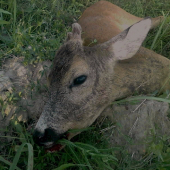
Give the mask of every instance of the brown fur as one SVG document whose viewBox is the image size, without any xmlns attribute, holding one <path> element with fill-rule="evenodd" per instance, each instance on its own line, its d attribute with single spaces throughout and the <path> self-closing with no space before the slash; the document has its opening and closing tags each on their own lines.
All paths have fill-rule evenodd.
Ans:
<svg viewBox="0 0 170 170">
<path fill-rule="evenodd" d="M 119 7 L 107 1 L 99 1 L 88 8 L 84 11 L 78 22 L 81 26 L 83 31 L 82 36 L 84 40 L 84 45 L 86 46 L 90 44 L 92 44 L 89 46 L 91 46 L 95 45 L 90 43 L 95 39 L 97 40 L 97 43 L 102 43 L 108 41 L 110 38 L 115 36 L 135 23 L 138 22 L 144 18 L 137 17 L 133 15 L 132 15 Z M 152 24 L 151 29 L 157 27 L 164 18 L 163 16 L 158 16 L 160 17 L 152 18 Z"/>
</svg>

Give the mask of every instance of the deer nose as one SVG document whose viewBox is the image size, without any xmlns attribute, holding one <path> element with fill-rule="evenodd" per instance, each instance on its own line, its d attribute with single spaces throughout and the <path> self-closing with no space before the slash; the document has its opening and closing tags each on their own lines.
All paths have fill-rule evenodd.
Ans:
<svg viewBox="0 0 170 170">
<path fill-rule="evenodd" d="M 45 133 L 41 133 L 40 131 L 36 130 L 34 130 L 33 137 L 34 142 L 40 146 L 43 146 L 43 144 L 45 140 Z"/>
<path fill-rule="evenodd" d="M 45 146 L 49 144 L 47 143 L 53 143 L 57 141 L 62 135 L 63 134 L 56 134 L 54 130 L 50 128 L 48 128 L 44 130 L 44 133 L 41 132 L 37 130 L 34 130 L 33 137 L 34 142 L 40 146 Z"/>
</svg>

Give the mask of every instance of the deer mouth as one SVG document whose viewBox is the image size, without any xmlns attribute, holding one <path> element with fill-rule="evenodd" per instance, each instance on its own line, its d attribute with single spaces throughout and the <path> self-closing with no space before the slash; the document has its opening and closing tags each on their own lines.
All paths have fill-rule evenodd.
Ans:
<svg viewBox="0 0 170 170">
<path fill-rule="evenodd" d="M 48 154 L 49 153 L 57 152 L 61 150 L 66 146 L 61 144 L 56 143 L 58 144 L 52 143 L 46 146 L 45 145 L 45 150 Z M 65 139 L 70 140 L 70 134 L 68 133 L 61 138 L 60 137 L 60 141 L 61 139 Z"/>
<path fill-rule="evenodd" d="M 64 147 L 64 145 L 58 144 L 53 144 L 52 146 L 48 147 L 45 148 L 45 151 L 49 153 L 51 153 L 59 151 L 63 149 Z"/>
</svg>

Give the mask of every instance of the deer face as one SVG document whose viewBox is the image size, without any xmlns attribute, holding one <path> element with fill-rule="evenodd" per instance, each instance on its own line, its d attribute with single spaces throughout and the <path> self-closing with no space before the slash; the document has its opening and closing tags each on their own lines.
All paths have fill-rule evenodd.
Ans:
<svg viewBox="0 0 170 170">
<path fill-rule="evenodd" d="M 146 19 L 135 24 L 107 42 L 93 47 L 83 47 L 81 37 L 81 26 L 78 24 L 73 24 L 72 32 L 68 34 L 67 42 L 59 49 L 53 62 L 52 68 L 48 78 L 49 80 L 49 99 L 47 102 L 35 128 L 34 135 L 34 139 L 37 144 L 42 145 L 49 148 L 55 144 L 57 140 L 65 136 L 69 139 L 77 134 L 67 133 L 70 129 L 81 129 L 90 126 L 107 106 L 114 100 L 114 94 L 112 94 L 112 90 L 114 70 L 114 66 L 118 60 L 122 60 L 130 58 L 138 51 L 150 28 L 151 24 L 151 19 Z"/>
</svg>

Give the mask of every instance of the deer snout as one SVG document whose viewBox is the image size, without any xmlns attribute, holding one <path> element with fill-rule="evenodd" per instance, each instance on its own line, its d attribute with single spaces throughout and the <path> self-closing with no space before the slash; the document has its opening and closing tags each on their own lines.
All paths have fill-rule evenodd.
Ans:
<svg viewBox="0 0 170 170">
<path fill-rule="evenodd" d="M 38 145 L 41 146 L 47 147 L 47 148 L 52 146 L 53 145 L 60 139 L 64 137 L 64 134 L 58 134 L 54 132 L 56 131 L 52 130 L 54 129 L 48 128 L 43 131 L 45 132 L 40 132 L 40 131 L 35 129 L 33 135 L 34 142 Z"/>
</svg>

